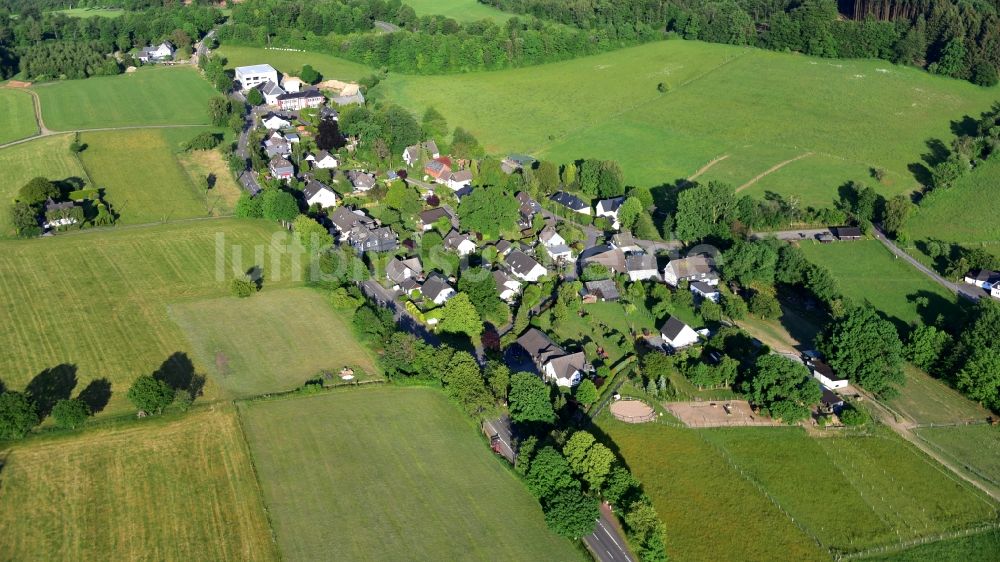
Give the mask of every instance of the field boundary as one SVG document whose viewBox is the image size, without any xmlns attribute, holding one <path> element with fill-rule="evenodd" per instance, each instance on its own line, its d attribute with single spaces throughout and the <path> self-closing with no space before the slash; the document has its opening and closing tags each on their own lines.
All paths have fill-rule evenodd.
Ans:
<svg viewBox="0 0 1000 562">
<path fill-rule="evenodd" d="M 241 444 L 244 448 L 246 452 L 251 471 L 253 473 L 255 486 L 258 495 L 258 499 L 268 525 L 272 545 L 280 560 L 281 556 L 281 551 L 277 540 L 277 536 L 269 507 L 264 497 L 262 482 L 257 466 L 257 462 L 249 442 L 243 418 L 243 412 L 244 406 L 234 399 L 232 403 L 236 411 L 236 418 L 239 430 Z"/>
</svg>

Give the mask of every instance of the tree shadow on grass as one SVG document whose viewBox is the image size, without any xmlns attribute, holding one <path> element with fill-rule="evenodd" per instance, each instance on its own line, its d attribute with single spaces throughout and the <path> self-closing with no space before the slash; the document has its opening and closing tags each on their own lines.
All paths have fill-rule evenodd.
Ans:
<svg viewBox="0 0 1000 562">
<path fill-rule="evenodd" d="M 76 399 L 87 405 L 91 413 L 95 414 L 103 410 L 108 404 L 112 394 L 111 387 L 111 383 L 105 378 L 99 378 L 91 381 L 78 395 Z"/>
<path fill-rule="evenodd" d="M 201 395 L 205 382 L 205 377 L 196 373 L 192 360 L 183 352 L 175 352 L 163 362 L 159 368 L 151 375 L 156 379 L 162 381 L 175 390 L 183 390 L 189 392 L 192 398 Z"/>
<path fill-rule="evenodd" d="M 25 391 L 35 404 L 39 417 L 43 419 L 51 413 L 53 407 L 59 400 L 68 399 L 77 383 L 77 366 L 72 364 L 62 364 L 44 370 L 33 378 L 26 387 Z"/>
</svg>

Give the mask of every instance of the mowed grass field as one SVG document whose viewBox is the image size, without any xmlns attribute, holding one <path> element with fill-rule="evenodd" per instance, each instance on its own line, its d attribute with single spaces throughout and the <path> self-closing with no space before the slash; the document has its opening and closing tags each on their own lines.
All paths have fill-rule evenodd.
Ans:
<svg viewBox="0 0 1000 562">
<path fill-rule="evenodd" d="M 218 94 L 196 69 L 188 67 L 143 68 L 135 73 L 49 83 L 33 87 L 40 97 L 43 119 L 47 127 L 53 130 L 74 130 L 78 129 L 154 125 L 200 125 L 209 123 L 208 98 Z"/>
<path fill-rule="evenodd" d="M 347 560 L 512 560 L 565 561 L 583 558 L 570 542 L 547 531 L 539 505 L 526 489 L 493 455 L 477 435 L 478 430 L 438 389 L 381 387 L 337 392 L 321 395 L 241 404 L 240 411 L 282 556 L 285 560 L 320 560 L 332 557 Z"/>
<path fill-rule="evenodd" d="M 996 562 L 996 552 L 1000 552 L 1000 530 L 993 530 L 984 533 L 932 543 L 911 548 L 904 551 L 864 559 L 869 561 L 894 562 Z"/>
<path fill-rule="evenodd" d="M 35 119 L 32 99 L 29 93 L 15 89 L 5 88 L 0 87 L 0 138 L 0 144 L 28 137 L 37 133 L 38 129 Z"/>
<path fill-rule="evenodd" d="M 92 430 L 72 436 L 29 440 L 6 451 L 0 488 L 0 525 L 4 559 L 25 561 L 74 560 L 153 560 L 176 561 L 202 560 L 241 561 L 278 559 L 249 457 L 233 407 L 220 405 L 194 410 L 179 419 L 152 419 L 118 428 Z"/>
<path fill-rule="evenodd" d="M 916 433 L 946 455 L 959 463 L 1000 490 L 1000 428 L 988 425 L 975 425 L 948 427 L 928 427 L 915 429 Z"/>
<path fill-rule="evenodd" d="M 160 129 L 142 129 L 115 131 L 88 132 L 81 134 L 81 141 L 88 147 L 81 155 L 82 161 L 95 186 L 106 190 L 105 197 L 119 217 L 120 224 L 138 224 L 186 218 L 203 217 L 231 212 L 232 206 L 240 194 L 235 182 L 223 180 L 215 190 L 204 191 L 178 159 L 190 156 L 176 154 L 172 139 L 180 135 L 189 139 L 209 129 L 199 127 L 170 130 L 169 134 Z M 229 171 L 220 176 L 231 180 Z M 210 164 L 210 154 L 205 161 Z"/>
<path fill-rule="evenodd" d="M 980 405 L 970 400 L 943 382 L 936 379 L 912 365 L 904 364 L 905 383 L 899 390 L 899 395 L 888 402 L 892 408 L 908 417 L 918 424 L 948 424 L 984 420 L 992 414 Z"/>
<path fill-rule="evenodd" d="M 248 299 L 236 299 L 228 297 L 186 302 L 170 306 L 170 315 L 184 332 L 194 353 L 229 396 L 238 397 L 295 389 L 324 369 L 335 374 L 344 366 L 352 366 L 360 380 L 379 375 L 372 354 L 355 339 L 349 318 L 334 310 L 320 292 L 306 288 L 266 290 Z M 253 326 L 252 332 L 239 328 Z"/>
<path fill-rule="evenodd" d="M 850 179 L 868 180 L 869 167 L 878 166 L 888 170 L 887 184 L 876 187 L 885 196 L 912 190 L 917 184 L 907 166 L 926 152 L 925 140 L 951 137 L 950 121 L 981 113 L 995 100 L 998 89 L 986 89 L 882 61 L 817 59 L 799 55 L 677 40 L 657 42 L 585 58 L 521 69 L 454 76 L 392 75 L 378 87 L 384 96 L 421 114 L 429 105 L 444 113 L 450 125 L 469 129 L 492 152 L 521 152 L 563 163 L 587 157 L 619 159 L 629 183 L 647 187 L 687 177 L 718 156 L 729 156 L 705 172 L 701 180 L 722 179 L 738 187 L 773 167 L 808 153 L 812 154 L 779 169 L 746 188 L 747 193 L 762 194 L 769 190 L 797 196 L 801 205 L 829 205 L 837 196 L 837 187 Z M 657 84 L 666 83 L 670 91 L 660 94 Z"/>
<path fill-rule="evenodd" d="M 272 290 L 297 284 L 291 277 L 291 257 L 280 257 L 284 237 L 276 226 L 262 221 L 220 219 L 55 236 L 50 239 L 0 242 L 0 316 L 9 320 L 0 324 L 0 372 L 8 389 L 23 390 L 28 382 L 45 369 L 64 364 L 77 366 L 74 394 L 96 379 L 105 378 L 111 383 L 112 396 L 105 412 L 119 413 L 132 409 L 124 394 L 135 377 L 155 372 L 168 357 L 178 352 L 192 354 L 182 330 L 168 316 L 168 304 L 188 299 L 198 300 L 229 295 L 228 282 L 234 272 L 251 268 L 256 247 L 263 250 L 267 289 Z M 219 388 L 210 377 L 205 390 L 206 400 L 219 396 Z M 239 264 L 233 261 L 234 247 L 239 247 L 242 254 Z M 242 324 L 238 328 L 251 338 L 254 332 Z M 206 366 L 195 363 L 198 373 L 205 373 Z"/>
<path fill-rule="evenodd" d="M 440 15 L 455 19 L 460 22 L 467 22 L 488 19 L 503 23 L 513 15 L 481 3 L 476 0 L 408 0 L 407 4 L 413 8 L 418 16 Z"/>
<path fill-rule="evenodd" d="M 69 134 L 40 138 L 0 150 L 0 184 L 0 239 L 14 235 L 7 207 L 16 196 L 19 189 L 31 179 L 38 176 L 43 176 L 51 180 L 64 180 L 70 178 L 85 179 L 86 175 L 78 160 L 69 150 L 69 146 L 73 141 L 73 135 Z"/>
<path fill-rule="evenodd" d="M 598 425 L 614 442 L 632 472 L 642 481 L 645 491 L 650 495 L 667 530 L 667 552 L 671 559 L 698 561 L 717 560 L 734 552 L 741 561 L 795 560 L 828 560 L 829 556 L 758 490 L 725 462 L 722 456 L 695 431 L 658 424 L 631 425 L 616 421 L 605 414 L 599 418 Z"/>
<path fill-rule="evenodd" d="M 851 552 L 967 528 L 995 521 L 998 506 L 984 494 L 944 470 L 933 461 L 886 429 L 875 429 L 871 435 L 847 435 L 812 438 L 799 428 L 740 428 L 710 430 L 703 433 L 705 438 L 719 447 L 726 458 L 757 482 L 800 524 L 826 547 L 842 552 Z"/>
<path fill-rule="evenodd" d="M 940 314 L 946 318 L 953 317 L 958 310 L 957 297 L 924 275 L 907 262 L 897 258 L 877 240 L 865 239 L 860 241 L 823 244 L 816 242 L 806 242 L 800 246 L 809 261 L 828 268 L 838 283 L 841 293 L 858 303 L 869 302 L 895 322 L 898 329 L 918 320 L 933 324 Z M 921 296 L 928 300 L 926 305 L 916 301 Z"/>
<path fill-rule="evenodd" d="M 1000 215 L 1000 159 L 994 158 L 987 161 L 955 183 L 953 187 L 933 192 L 925 198 L 908 222 L 905 229 L 912 240 L 934 239 L 957 243 L 968 246 L 984 245 L 991 252 L 1000 254 L 1000 224 L 995 218 Z"/>
<path fill-rule="evenodd" d="M 214 53 L 227 58 L 227 68 L 257 64 L 270 64 L 280 73 L 298 75 L 305 64 L 311 65 L 322 74 L 324 80 L 331 79 L 346 81 L 355 81 L 373 74 L 375 70 L 367 66 L 349 61 L 325 54 L 318 53 L 272 50 L 256 47 L 247 47 L 231 45 L 222 45 Z"/>
</svg>

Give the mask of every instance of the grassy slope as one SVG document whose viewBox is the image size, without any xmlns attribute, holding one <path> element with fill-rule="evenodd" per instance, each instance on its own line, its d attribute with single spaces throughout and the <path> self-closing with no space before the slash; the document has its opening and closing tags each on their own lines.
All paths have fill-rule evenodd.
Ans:
<svg viewBox="0 0 1000 562">
<path fill-rule="evenodd" d="M 194 68 L 187 67 L 141 69 L 136 73 L 44 84 L 34 87 L 41 99 L 43 118 L 47 127 L 54 130 L 151 125 L 196 125 L 208 123 L 207 100 L 217 93 Z"/>
<path fill-rule="evenodd" d="M 667 530 L 667 552 L 675 560 L 715 560 L 723 553 L 739 553 L 737 558 L 748 561 L 783 560 L 821 560 L 829 558 L 807 535 L 803 533 L 763 495 L 731 468 L 715 450 L 693 431 L 656 424 L 632 425 L 622 423 L 605 416 L 599 420 L 600 428 L 614 441 L 629 467 L 643 483 L 646 492 L 651 496 Z M 740 532 L 732 532 L 736 525 Z"/>
<path fill-rule="evenodd" d="M 984 420 L 990 415 L 989 411 L 968 399 L 952 388 L 911 365 L 905 365 L 906 384 L 900 388 L 900 395 L 889 402 L 890 406 L 912 419 L 919 424 L 930 424 L 957 423 L 974 420 Z"/>
<path fill-rule="evenodd" d="M 1000 531 L 995 530 L 988 532 L 919 546 L 897 553 L 865 559 L 870 561 L 895 562 L 996 562 L 996 552 L 1000 552 Z"/>
<path fill-rule="evenodd" d="M 172 219 L 209 216 L 212 206 L 201 189 L 197 187 L 180 164 L 162 130 L 146 129 L 142 130 L 90 132 L 81 134 L 81 141 L 87 144 L 87 148 L 81 155 L 84 165 L 97 186 L 106 190 L 106 197 L 120 217 L 121 224 L 140 224 Z M 178 131 L 185 131 L 187 139 L 204 131 L 200 128 L 170 130 L 176 135 Z M 220 211 L 216 205 L 213 210 Z"/>
<path fill-rule="evenodd" d="M 74 136 L 66 134 L 42 138 L 0 150 L 0 170 L 4 170 L 0 177 L 0 238 L 13 236 L 7 206 L 15 198 L 18 190 L 33 177 L 43 176 L 53 180 L 63 180 L 71 177 L 84 178 L 85 174 L 78 161 L 70 152 L 69 146 Z"/>
<path fill-rule="evenodd" d="M 1000 428 L 986 425 L 947 427 L 935 428 L 923 428 L 916 430 L 919 435 L 953 458 L 958 459 L 963 466 L 970 466 L 980 475 L 991 480 L 1000 489 Z"/>
<path fill-rule="evenodd" d="M 949 138 L 949 120 L 977 114 L 988 107 L 997 92 L 880 61 L 815 59 L 797 55 L 683 41 L 664 41 L 590 57 L 524 69 L 457 76 L 391 76 L 380 88 L 387 97 L 419 112 L 432 105 L 442 112 L 453 126 L 469 128 L 490 150 L 526 152 L 564 162 L 583 157 L 615 158 L 622 162 L 628 181 L 640 185 L 655 185 L 687 176 L 718 155 L 731 155 L 703 176 L 704 180 L 726 179 L 737 186 L 778 163 L 810 151 L 817 153 L 764 178 L 747 192 L 758 194 L 770 189 L 797 194 L 803 204 L 828 204 L 836 195 L 836 187 L 848 179 L 865 179 L 869 166 L 887 167 L 890 180 L 878 190 L 887 195 L 912 189 L 916 183 L 906 168 L 926 150 L 924 143 L 928 138 Z M 671 87 L 665 95 L 656 90 L 660 81 Z"/>
<path fill-rule="evenodd" d="M 241 411 L 283 557 L 290 560 L 325 559 L 334 551 L 340 559 L 434 560 L 577 560 L 580 556 L 569 542 L 548 532 L 539 507 L 520 482 L 497 462 L 477 434 L 477 430 L 440 391 L 424 388 L 380 388 L 246 404 Z"/>
<path fill-rule="evenodd" d="M 803 243 L 801 247 L 809 261 L 827 267 L 838 281 L 840 290 L 847 296 L 858 302 L 869 301 L 878 309 L 897 322 L 897 328 L 920 319 L 926 322 L 934 322 L 939 313 L 947 317 L 955 313 L 955 296 L 925 276 L 903 260 L 897 259 L 877 240 L 863 240 L 856 242 L 821 244 L 814 242 Z M 929 302 L 926 307 L 920 306 L 911 299 L 917 296 L 926 296 Z"/>
<path fill-rule="evenodd" d="M 477 21 L 483 19 L 489 19 L 499 22 L 503 22 L 509 19 L 512 15 L 486 5 L 474 0 L 409 0 L 405 3 L 412 6 L 418 16 L 433 15 L 440 15 L 452 18 L 461 22 Z"/>
<path fill-rule="evenodd" d="M 909 220 L 906 229 L 912 240 L 920 240 L 930 238 L 966 244 L 987 243 L 995 253 L 1000 242 L 1000 223 L 996 220 L 1000 212 L 1000 158 L 993 158 L 957 182 L 951 189 L 936 191 L 922 201 L 918 211 Z"/>
<path fill-rule="evenodd" d="M 268 50 L 256 47 L 247 47 L 228 45 L 224 45 L 214 52 L 228 59 L 227 68 L 256 64 L 271 64 L 277 71 L 297 75 L 304 64 L 309 64 L 322 74 L 324 79 L 335 79 L 347 81 L 358 80 L 372 74 L 374 70 L 366 66 L 325 54 L 315 53 Z"/>
<path fill-rule="evenodd" d="M 76 393 L 92 380 L 104 377 L 111 381 L 113 394 L 107 411 L 120 412 L 130 408 L 124 394 L 134 377 L 155 371 L 169 355 L 190 350 L 182 332 L 168 317 L 166 304 L 185 299 L 201 299 L 229 294 L 226 283 L 233 270 L 244 271 L 251 266 L 256 245 L 268 248 L 265 264 L 272 264 L 272 234 L 278 230 L 266 222 L 223 219 L 193 223 L 164 225 L 59 236 L 52 239 L 0 242 L 0 317 L 17 320 L 0 324 L 0 371 L 8 388 L 20 390 L 40 371 L 61 364 L 77 365 Z M 266 272 L 269 289 L 290 285 L 290 258 L 283 258 L 280 269 L 269 268 Z M 243 264 L 233 264 L 232 247 L 241 246 Z M 225 262 L 219 262 L 216 252 L 221 235 L 224 243 Z M 210 382 L 206 390 L 207 399 L 218 395 L 218 388 Z M 196 363 L 199 373 L 205 369 Z"/>
<path fill-rule="evenodd" d="M 0 524 L 5 559 L 28 560 L 277 560 L 277 555 L 247 450 L 232 407 L 213 406 L 170 421 L 158 419 L 111 429 L 98 429 L 68 437 L 38 439 L 15 445 L 6 458 L 0 490 Z"/>
<path fill-rule="evenodd" d="M 0 132 L 0 144 L 27 137 L 37 133 L 38 129 L 35 121 L 33 105 L 31 95 L 26 92 L 10 89 L 0 88 Z"/>
<path fill-rule="evenodd" d="M 170 307 L 170 315 L 183 329 L 195 354 L 228 393 L 233 396 L 247 396 L 296 388 L 322 370 L 337 371 L 347 364 L 361 369 L 369 375 L 376 375 L 378 371 L 371 354 L 355 340 L 349 318 L 344 318 L 328 304 L 320 293 L 304 288 L 283 290 L 266 290 L 250 299 L 238 300 L 228 297 L 181 303 Z M 254 327 L 253 336 L 234 328 L 241 325 Z"/>
</svg>

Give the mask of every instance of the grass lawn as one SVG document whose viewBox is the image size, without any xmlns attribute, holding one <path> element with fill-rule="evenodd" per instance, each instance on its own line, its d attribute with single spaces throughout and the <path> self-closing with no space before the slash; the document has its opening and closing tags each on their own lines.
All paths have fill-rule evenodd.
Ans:
<svg viewBox="0 0 1000 562">
<path fill-rule="evenodd" d="M 899 329 L 919 320 L 929 324 L 935 322 L 938 316 L 951 317 L 957 313 L 956 296 L 925 276 L 907 262 L 896 258 L 877 240 L 867 239 L 862 241 L 827 244 L 815 242 L 805 242 L 800 246 L 810 262 L 827 267 L 838 282 L 841 293 L 859 303 L 867 301 L 894 321 Z M 928 300 L 926 306 L 914 301 L 919 297 L 924 297 Z"/>
<path fill-rule="evenodd" d="M 869 561 L 890 562 L 995 562 L 997 552 L 1000 552 L 1000 529 L 987 532 L 923 545 L 900 552 L 864 559 Z"/>
<path fill-rule="evenodd" d="M 667 529 L 667 552 L 672 560 L 716 560 L 728 553 L 737 553 L 740 560 L 752 561 L 787 560 L 827 560 L 829 556 L 758 490 L 726 463 L 722 456 L 695 431 L 655 423 L 635 425 L 618 422 L 605 413 L 598 420 L 599 428 L 612 439 L 631 470 L 642 482 L 645 490 L 651 497 Z"/>
<path fill-rule="evenodd" d="M 477 429 L 438 389 L 381 387 L 241 405 L 241 412 L 264 495 L 284 560 L 327 560 L 332 552 L 344 560 L 578 560 L 582 557 L 570 542 L 547 531 L 539 505 L 523 485 L 497 460 L 477 435 Z"/>
<path fill-rule="evenodd" d="M 233 560 L 278 560 L 248 452 L 232 406 L 215 405 L 211 408 L 197 409 L 178 419 L 154 419 L 62 437 L 30 440 L 7 450 L 0 490 L 0 526 L 3 530 L 3 558 L 13 560 Z"/>
<path fill-rule="evenodd" d="M 204 198 L 207 206 L 206 211 L 213 216 L 232 214 L 242 191 L 219 150 L 201 150 L 178 154 L 177 159 L 180 165 L 187 175 L 189 180 L 196 188 L 201 185 L 201 181 L 209 176 L 213 177 L 215 182 L 207 194 L 202 194 L 199 188 L 194 191 L 199 198 Z M 183 131 L 187 129 L 174 129 L 170 131 Z"/>
<path fill-rule="evenodd" d="M 345 81 L 355 81 L 368 76 L 375 72 L 372 68 L 326 54 L 317 53 L 271 50 L 258 47 L 249 47 L 229 45 L 223 45 L 214 52 L 228 59 L 227 68 L 257 64 L 270 64 L 280 73 L 298 75 L 303 65 L 308 64 L 321 73 L 324 79 L 335 79 Z"/>
<path fill-rule="evenodd" d="M 114 8 L 69 8 L 71 9 L 56 10 L 51 13 L 59 13 L 71 17 L 89 18 L 90 17 L 117 18 L 123 14 L 125 10 Z"/>
<path fill-rule="evenodd" d="M 0 170 L 4 170 L 0 178 L 0 238 L 12 236 L 13 232 L 9 217 L 8 207 L 20 188 L 31 179 L 38 176 L 43 176 L 53 180 L 62 180 L 73 177 L 85 179 L 85 173 L 78 161 L 69 150 L 69 146 L 73 141 L 73 135 L 68 134 L 41 138 L 0 150 Z"/>
<path fill-rule="evenodd" d="M 152 125 L 200 125 L 209 123 L 207 100 L 217 93 L 196 69 L 188 67 L 143 68 L 134 73 L 42 84 L 34 87 L 40 98 L 45 126 L 54 130 Z"/>
<path fill-rule="evenodd" d="M 972 246 L 982 244 L 995 253 L 1000 252 L 1000 226 L 995 219 L 1000 213 L 1000 159 L 993 158 L 961 179 L 951 188 L 933 192 L 922 201 L 918 209 L 907 223 L 906 230 L 912 240 L 936 239 Z"/>
<path fill-rule="evenodd" d="M 0 108 L 4 108 L 0 112 L 0 144 L 31 136 L 39 132 L 35 119 L 32 99 L 30 94 L 26 92 L 8 88 L 0 88 Z"/>
<path fill-rule="evenodd" d="M 185 302 L 170 306 L 170 314 L 184 332 L 196 357 L 229 395 L 239 397 L 294 389 L 324 369 L 336 373 L 345 365 L 353 366 L 360 381 L 378 376 L 378 370 L 369 351 L 355 340 L 351 325 L 351 318 L 335 311 L 320 292 L 305 288 L 270 290 L 266 289 L 249 299 L 238 299 L 229 296 L 205 300 Z M 252 335 L 234 327 L 241 326 L 254 326 Z"/>
<path fill-rule="evenodd" d="M 987 425 L 971 425 L 969 426 L 941 427 L 936 428 L 928 427 L 915 430 L 919 436 L 930 442 L 935 447 L 981 478 L 988 480 L 1000 490 L 1000 428 Z"/>
<path fill-rule="evenodd" d="M 418 16 L 433 15 L 440 15 L 452 18 L 460 22 L 466 22 L 490 19 L 499 22 L 503 22 L 509 19 L 512 15 L 481 3 L 476 0 L 410 0 L 406 3 L 413 8 Z"/>
<path fill-rule="evenodd" d="M 244 271 L 251 266 L 256 247 L 263 249 L 267 291 L 292 285 L 291 258 L 286 256 L 276 263 L 279 239 L 273 237 L 280 229 L 264 221 L 223 219 L 61 235 L 49 239 L 0 242 L 0 317 L 14 320 L 0 324 L 0 372 L 8 388 L 20 390 L 41 371 L 63 364 L 76 365 L 75 392 L 97 379 L 106 378 L 111 384 L 112 395 L 106 411 L 118 413 L 132 409 L 124 395 L 134 377 L 154 372 L 171 354 L 192 352 L 182 330 L 168 317 L 168 304 L 181 300 L 200 300 L 229 294 L 227 283 L 234 270 Z M 219 396 L 219 389 L 210 378 L 205 392 L 207 400 Z M 234 264 L 233 247 L 241 247 L 242 263 Z M 196 369 L 203 374 L 206 366 L 195 362 Z M 226 253 L 217 256 L 217 247 Z"/>
<path fill-rule="evenodd" d="M 450 125 L 469 129 L 492 152 L 523 152 L 565 163 L 587 157 L 619 159 L 630 184 L 653 186 L 688 176 L 719 155 L 730 155 L 703 175 L 702 180 L 724 179 L 738 186 L 778 164 L 809 152 L 813 155 L 791 163 L 748 187 L 748 194 L 774 190 L 796 195 L 802 205 L 829 205 L 837 196 L 837 187 L 849 179 L 866 179 L 869 166 L 886 168 L 889 180 L 877 190 L 885 196 L 912 190 L 917 184 L 907 167 L 926 151 L 927 138 L 951 138 L 950 121 L 987 110 L 997 91 L 876 60 L 832 60 L 737 47 L 676 40 L 658 42 L 589 57 L 528 68 L 453 76 L 392 75 L 379 88 L 384 96 L 419 113 L 433 105 L 446 116 Z M 662 82 L 669 86 L 668 93 L 660 94 L 656 86 Z"/>
<path fill-rule="evenodd" d="M 195 157 L 182 152 L 181 158 L 189 164 L 189 168 L 182 166 L 171 138 L 182 135 L 187 140 L 207 129 L 197 128 L 170 129 L 169 134 L 160 129 L 89 132 L 81 134 L 81 140 L 88 148 L 80 154 L 84 164 L 95 185 L 106 190 L 105 196 L 119 216 L 121 224 L 138 224 L 186 218 L 213 216 L 230 212 L 240 193 L 228 170 L 217 170 L 221 161 L 216 150 L 206 155 L 200 151 Z M 199 187 L 199 179 L 187 171 L 195 172 L 200 165 L 215 170 L 219 177 L 224 177 L 217 189 L 206 192 Z"/>
<path fill-rule="evenodd" d="M 910 418 L 918 424 L 940 424 L 959 423 L 967 421 L 984 420 L 990 416 L 990 412 L 961 394 L 943 382 L 934 378 L 912 365 L 906 364 L 903 369 L 907 381 L 900 389 L 900 395 L 888 402 L 892 408 Z"/>
<path fill-rule="evenodd" d="M 705 431 L 704 436 L 725 451 L 730 460 L 757 482 L 792 516 L 827 547 L 844 552 L 850 552 L 965 528 L 995 519 L 998 510 L 985 496 L 956 478 L 885 428 L 867 436 L 846 434 L 812 438 L 799 428 L 740 428 Z"/>
</svg>

